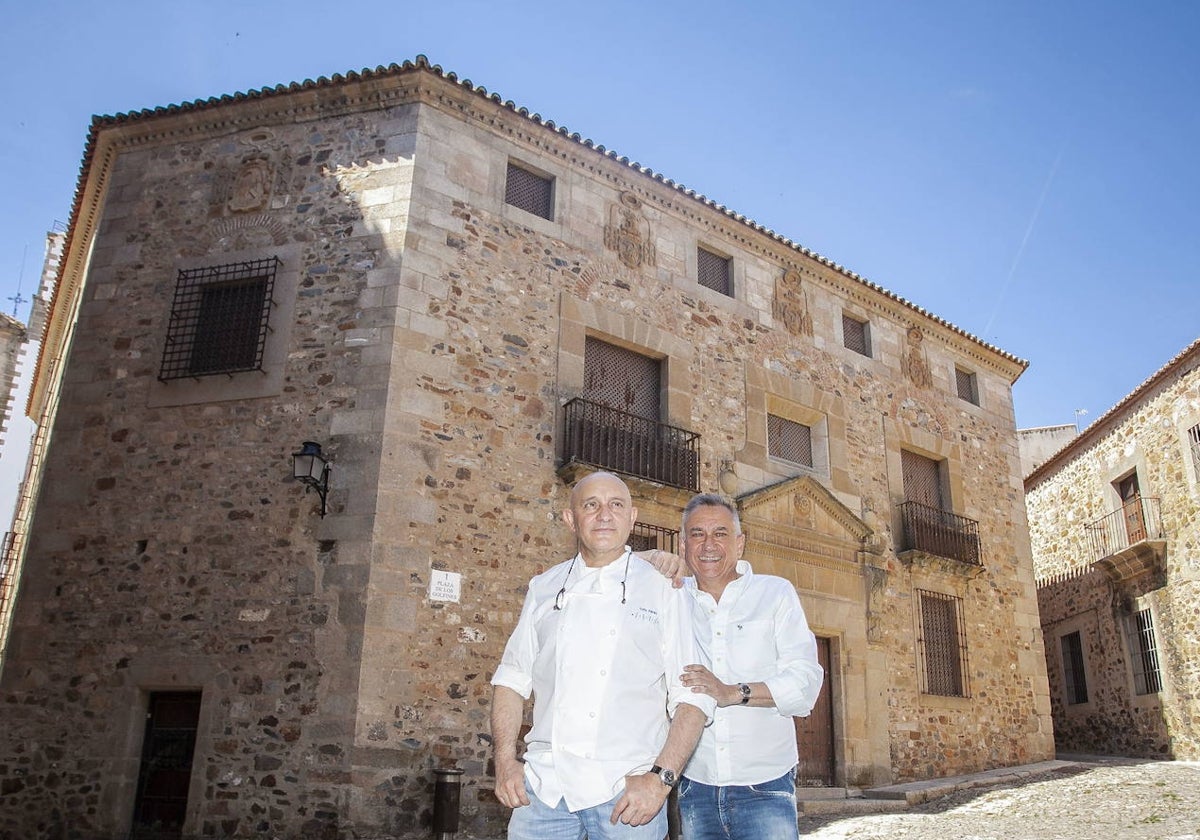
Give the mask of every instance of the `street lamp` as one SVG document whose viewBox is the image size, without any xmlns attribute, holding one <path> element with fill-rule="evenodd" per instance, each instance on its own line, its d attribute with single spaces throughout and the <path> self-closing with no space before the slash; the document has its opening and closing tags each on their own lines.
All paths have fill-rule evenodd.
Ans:
<svg viewBox="0 0 1200 840">
<path fill-rule="evenodd" d="M 306 494 L 309 488 L 315 489 L 321 499 L 320 514 L 323 519 L 326 513 L 326 498 L 328 490 L 328 479 L 331 466 L 322 453 L 321 445 L 311 441 L 304 441 L 300 451 L 292 453 L 293 465 L 293 477 L 306 485 Z"/>
</svg>

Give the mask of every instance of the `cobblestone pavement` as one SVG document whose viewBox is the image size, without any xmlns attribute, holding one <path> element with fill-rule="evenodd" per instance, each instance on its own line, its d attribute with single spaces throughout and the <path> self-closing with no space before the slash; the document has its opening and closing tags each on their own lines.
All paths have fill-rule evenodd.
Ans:
<svg viewBox="0 0 1200 840">
<path fill-rule="evenodd" d="M 1161 762 L 1087 758 L 1074 765 L 1016 783 L 981 789 L 965 790 L 910 808 L 907 812 L 875 815 L 801 817 L 801 836 L 811 840 L 1060 840 L 1200 840 L 1200 762 Z"/>
</svg>

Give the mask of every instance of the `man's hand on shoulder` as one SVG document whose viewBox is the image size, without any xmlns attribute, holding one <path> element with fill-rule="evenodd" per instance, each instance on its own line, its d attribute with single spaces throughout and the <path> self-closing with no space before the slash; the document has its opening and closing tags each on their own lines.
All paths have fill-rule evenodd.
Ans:
<svg viewBox="0 0 1200 840">
<path fill-rule="evenodd" d="M 505 806 L 513 809 L 530 804 L 525 788 L 524 765 L 514 757 L 504 758 L 496 758 L 494 763 L 496 781 L 495 792 L 498 799 Z"/>
<path fill-rule="evenodd" d="M 671 579 L 674 588 L 681 588 L 683 584 L 683 579 L 688 570 L 685 561 L 679 555 L 659 549 L 635 552 L 636 556 L 652 565 L 663 576 Z"/>
<path fill-rule="evenodd" d="M 625 776 L 625 792 L 617 802 L 611 815 L 610 822 L 614 825 L 620 822 L 634 827 L 650 823 L 663 807 L 670 790 L 656 774 L 645 773 Z"/>
</svg>

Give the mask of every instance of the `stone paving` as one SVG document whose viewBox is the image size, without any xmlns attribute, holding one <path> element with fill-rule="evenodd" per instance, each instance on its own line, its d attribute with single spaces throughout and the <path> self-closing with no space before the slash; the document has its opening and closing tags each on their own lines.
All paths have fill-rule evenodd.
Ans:
<svg viewBox="0 0 1200 840">
<path fill-rule="evenodd" d="M 1048 763 L 1037 773 L 1009 776 L 1009 781 L 986 787 L 972 786 L 992 779 L 966 778 L 956 791 L 910 807 L 904 813 L 803 816 L 800 821 L 801 835 L 808 840 L 1000 840 L 1200 840 L 1200 762 L 1161 762 L 1114 758 L 1066 757 L 1071 760 Z"/>
</svg>

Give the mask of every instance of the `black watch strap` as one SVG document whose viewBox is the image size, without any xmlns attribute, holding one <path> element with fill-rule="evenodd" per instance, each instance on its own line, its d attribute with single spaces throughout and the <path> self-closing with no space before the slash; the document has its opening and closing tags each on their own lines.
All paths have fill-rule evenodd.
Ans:
<svg viewBox="0 0 1200 840">
<path fill-rule="evenodd" d="M 649 773 L 657 775 L 665 786 L 669 788 L 675 788 L 679 782 L 679 778 L 675 772 L 655 764 L 650 768 Z"/>
</svg>

